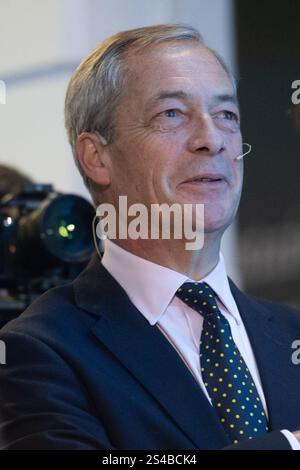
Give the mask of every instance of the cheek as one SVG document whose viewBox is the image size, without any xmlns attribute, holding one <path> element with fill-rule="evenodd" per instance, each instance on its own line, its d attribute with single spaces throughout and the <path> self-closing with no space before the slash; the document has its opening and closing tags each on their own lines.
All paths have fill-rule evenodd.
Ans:
<svg viewBox="0 0 300 470">
<path fill-rule="evenodd" d="M 240 193 L 241 192 L 243 183 L 244 169 L 244 164 L 243 160 L 241 160 L 237 162 L 235 170 L 236 172 L 237 189 Z"/>
<path fill-rule="evenodd" d="M 238 209 L 242 191 L 243 179 L 243 165 L 242 161 L 240 161 L 237 166 L 235 172 L 235 183 L 234 188 L 232 188 L 231 196 L 231 200 L 229 201 L 230 211 L 231 211 L 233 216 L 235 215 Z"/>
<path fill-rule="evenodd" d="M 236 188 L 240 187 L 243 181 L 244 165 L 244 161 L 243 159 L 239 160 L 236 159 L 236 156 L 238 156 L 238 151 L 234 151 L 234 156 L 232 156 L 228 162 L 229 170 L 231 174 L 232 183 Z"/>
<path fill-rule="evenodd" d="M 122 181 L 122 186 L 132 193 L 151 193 L 151 198 L 159 198 L 163 200 L 168 195 L 172 196 L 172 184 L 178 183 L 178 165 L 182 166 L 182 156 L 185 152 L 183 131 L 175 131 L 166 133 L 160 132 L 150 133 L 135 129 L 134 132 L 131 128 L 126 137 L 122 136 L 116 145 L 115 152 L 115 172 Z"/>
<path fill-rule="evenodd" d="M 180 162 L 182 166 L 182 156 L 184 153 L 184 148 L 177 137 L 173 135 L 161 135 L 150 138 L 148 143 L 143 152 L 145 166 L 153 176 L 153 184 L 158 185 L 162 184 L 166 185 L 173 175 L 178 175 L 178 171 L 175 170 Z"/>
</svg>

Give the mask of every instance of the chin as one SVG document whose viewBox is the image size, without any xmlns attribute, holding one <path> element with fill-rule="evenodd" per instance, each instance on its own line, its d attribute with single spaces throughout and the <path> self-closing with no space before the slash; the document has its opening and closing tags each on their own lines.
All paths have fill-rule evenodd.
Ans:
<svg viewBox="0 0 300 470">
<path fill-rule="evenodd" d="M 213 234 L 213 233 L 217 234 L 217 233 L 222 235 L 231 224 L 232 223 L 224 223 L 221 222 L 217 223 L 205 224 L 204 230 L 204 234 Z"/>
<path fill-rule="evenodd" d="M 204 233 L 208 234 L 210 233 L 219 232 L 223 233 L 232 223 L 234 221 L 235 213 L 235 212 L 228 214 L 229 213 L 223 214 L 212 214 L 206 215 L 205 213 L 204 222 Z"/>
</svg>

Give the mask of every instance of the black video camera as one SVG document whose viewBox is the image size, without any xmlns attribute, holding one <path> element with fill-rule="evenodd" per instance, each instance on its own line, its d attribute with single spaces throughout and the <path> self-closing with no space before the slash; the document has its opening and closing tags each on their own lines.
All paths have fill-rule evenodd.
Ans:
<svg viewBox="0 0 300 470">
<path fill-rule="evenodd" d="M 25 183 L 22 191 L 16 194 L 5 194 L 0 200 L 0 328 L 7 320 L 3 314 L 10 318 L 22 312 L 32 301 L 36 297 L 48 289 L 72 280 L 82 270 L 89 260 L 94 250 L 92 231 L 92 223 L 95 212 L 93 206 L 86 200 L 80 196 L 68 194 L 64 195 L 55 191 L 51 185 Z"/>
</svg>

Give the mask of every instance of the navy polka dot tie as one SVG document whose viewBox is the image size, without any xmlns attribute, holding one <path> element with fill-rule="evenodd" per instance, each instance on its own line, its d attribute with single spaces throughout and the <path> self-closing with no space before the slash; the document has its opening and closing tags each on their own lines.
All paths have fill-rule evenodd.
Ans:
<svg viewBox="0 0 300 470">
<path fill-rule="evenodd" d="M 250 439 L 268 432 L 268 422 L 253 379 L 232 337 L 230 325 L 220 311 L 216 301 L 216 294 L 206 283 L 186 282 L 177 290 L 176 295 L 189 306 L 197 311 L 204 317 L 203 326 L 200 342 L 200 361 L 202 378 L 215 410 L 231 441 L 236 444 L 241 440 Z"/>
</svg>

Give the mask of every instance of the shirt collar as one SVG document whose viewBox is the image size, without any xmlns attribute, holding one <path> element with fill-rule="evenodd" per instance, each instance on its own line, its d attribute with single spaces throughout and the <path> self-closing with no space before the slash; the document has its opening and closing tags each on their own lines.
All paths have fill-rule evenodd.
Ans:
<svg viewBox="0 0 300 470">
<path fill-rule="evenodd" d="M 186 281 L 196 282 L 183 274 L 135 255 L 119 246 L 107 238 L 104 242 L 104 254 L 102 258 L 102 264 L 117 281 L 126 292 L 132 302 L 143 315 L 144 315 L 151 325 L 154 325 L 164 313 L 174 296 L 176 291 Z M 219 260 L 215 268 L 206 276 L 197 282 L 207 282 L 216 293 L 228 312 L 232 314 L 238 323 L 240 319 L 236 304 L 231 293 L 226 271 L 223 255 L 220 253 Z"/>
</svg>

